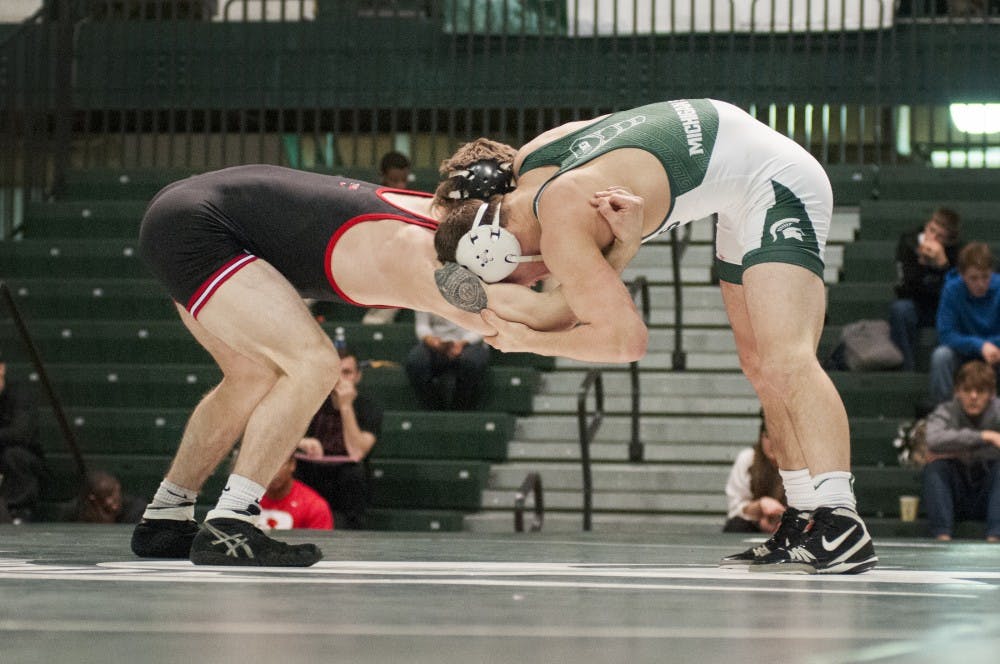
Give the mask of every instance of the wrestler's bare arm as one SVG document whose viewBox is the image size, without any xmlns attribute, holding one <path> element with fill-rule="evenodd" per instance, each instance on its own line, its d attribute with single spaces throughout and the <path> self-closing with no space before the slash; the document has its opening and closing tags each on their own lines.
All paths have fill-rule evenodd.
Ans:
<svg viewBox="0 0 1000 664">
<path fill-rule="evenodd" d="M 522 286 L 500 283 L 486 286 L 488 305 L 490 309 L 506 321 L 520 322 L 537 331 L 565 330 L 578 322 L 578 318 L 567 301 L 561 285 L 539 294 Z M 622 187 L 611 187 L 595 194 L 589 203 L 607 221 L 616 239 L 603 252 L 605 260 L 619 275 L 637 253 L 641 241 L 642 219 L 642 199 L 632 195 Z"/>
<path fill-rule="evenodd" d="M 477 314 L 488 306 L 506 320 L 519 322 L 537 330 L 564 329 L 575 322 L 575 318 L 559 289 L 543 292 L 537 292 L 525 286 L 505 283 L 485 284 L 470 271 L 454 263 L 449 263 L 435 271 L 435 282 L 443 298 L 449 303 L 466 312 Z"/>
<path fill-rule="evenodd" d="M 565 197 L 553 196 L 551 191 L 547 198 L 548 205 L 539 210 L 544 220 L 541 250 L 554 277 L 559 280 L 563 297 L 579 321 L 578 325 L 566 331 L 540 332 L 519 324 L 506 321 L 489 309 L 483 313 L 483 319 L 499 333 L 486 339 L 491 345 L 506 352 L 533 352 L 545 355 L 555 355 L 596 362 L 623 362 L 638 359 L 644 355 L 648 341 L 648 331 L 617 271 L 602 254 L 595 240 L 595 233 L 579 220 L 585 212 L 577 192 L 568 191 Z M 624 214 L 641 214 L 642 199 L 630 196 Z"/>
<path fill-rule="evenodd" d="M 453 262 L 449 262 L 435 271 L 434 278 L 439 292 L 447 302 L 464 311 L 472 313 L 477 313 L 486 307 L 488 299 L 485 285 L 477 276 L 467 269 Z"/>
<path fill-rule="evenodd" d="M 559 287 L 541 293 L 513 284 L 485 284 L 471 272 L 452 262 L 435 271 L 435 281 L 442 296 L 451 304 L 467 312 L 477 313 L 487 306 L 505 320 L 523 323 L 536 330 L 551 330 L 564 329 L 576 322 L 576 317 Z M 616 239 L 604 250 L 605 259 L 620 274 L 636 254 L 641 243 L 642 200 L 621 187 L 614 186 L 594 194 L 589 203 L 606 220 Z"/>
</svg>

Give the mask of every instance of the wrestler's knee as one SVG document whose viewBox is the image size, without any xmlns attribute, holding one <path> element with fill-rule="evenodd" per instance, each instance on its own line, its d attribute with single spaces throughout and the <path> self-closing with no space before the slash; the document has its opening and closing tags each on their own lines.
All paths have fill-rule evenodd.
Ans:
<svg viewBox="0 0 1000 664">
<path fill-rule="evenodd" d="M 273 387 L 280 376 L 275 370 L 255 363 L 249 363 L 236 367 L 228 368 L 224 372 L 224 377 L 218 389 L 244 396 L 247 401 L 256 402 L 263 398 Z"/>
<path fill-rule="evenodd" d="M 811 375 L 812 371 L 819 366 L 816 355 L 806 350 L 797 350 L 793 347 L 781 352 L 761 356 L 759 362 L 759 376 L 760 382 L 775 390 L 782 391 L 792 388 L 804 377 Z"/>
<path fill-rule="evenodd" d="M 333 389 L 340 377 L 340 360 L 336 350 L 332 344 L 316 343 L 304 348 L 297 358 L 287 368 L 287 373 L 302 389 L 313 393 L 325 395 L 330 393 Z"/>
</svg>

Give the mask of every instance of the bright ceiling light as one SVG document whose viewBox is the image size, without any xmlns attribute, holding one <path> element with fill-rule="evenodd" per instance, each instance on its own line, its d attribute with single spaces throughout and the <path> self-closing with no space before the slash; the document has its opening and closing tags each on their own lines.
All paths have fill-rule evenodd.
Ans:
<svg viewBox="0 0 1000 664">
<path fill-rule="evenodd" d="M 952 103 L 950 107 L 950 114 L 953 123 L 958 130 L 970 134 L 988 134 L 1000 132 L 1000 103 L 978 104 Z"/>
</svg>

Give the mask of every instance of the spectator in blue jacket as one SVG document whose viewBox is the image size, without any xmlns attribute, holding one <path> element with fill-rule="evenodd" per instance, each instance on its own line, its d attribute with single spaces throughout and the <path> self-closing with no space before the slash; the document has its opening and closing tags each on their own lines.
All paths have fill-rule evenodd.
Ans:
<svg viewBox="0 0 1000 664">
<path fill-rule="evenodd" d="M 949 279 L 943 288 L 937 314 L 937 326 L 939 345 L 932 354 L 930 372 L 930 397 L 936 405 L 952 397 L 955 370 L 964 362 L 980 358 L 996 370 L 1000 369 L 1000 276 L 994 272 L 994 259 L 988 244 L 973 241 L 959 253 L 958 266 L 960 278 Z"/>
</svg>

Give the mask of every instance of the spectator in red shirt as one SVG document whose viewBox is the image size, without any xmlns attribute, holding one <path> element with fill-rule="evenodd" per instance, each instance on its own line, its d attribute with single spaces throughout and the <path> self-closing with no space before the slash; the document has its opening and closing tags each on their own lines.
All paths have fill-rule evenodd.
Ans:
<svg viewBox="0 0 1000 664">
<path fill-rule="evenodd" d="M 296 459 L 293 455 L 281 467 L 268 486 L 265 494 L 260 501 L 262 512 L 259 518 L 259 526 L 263 529 L 333 529 L 333 518 L 329 505 L 316 491 L 293 477 L 296 467 Z"/>
</svg>

